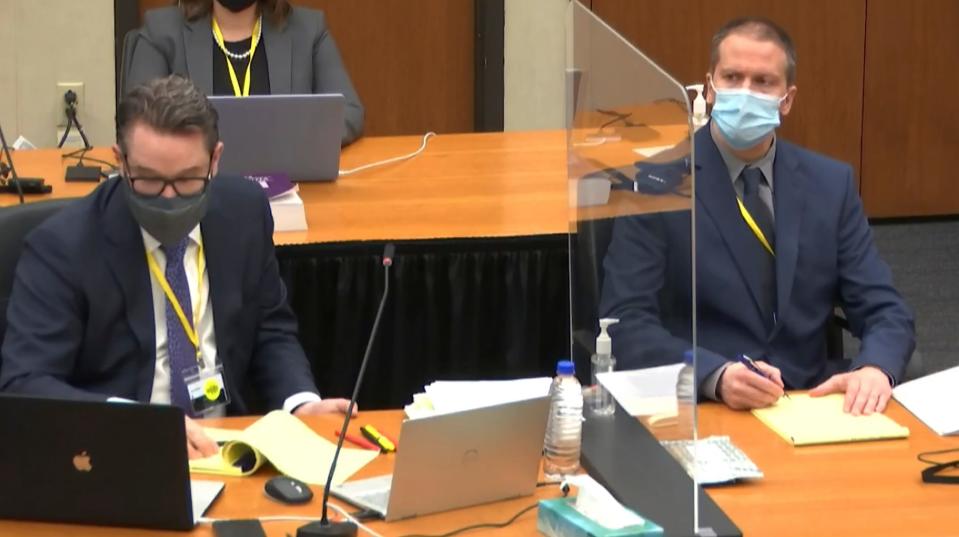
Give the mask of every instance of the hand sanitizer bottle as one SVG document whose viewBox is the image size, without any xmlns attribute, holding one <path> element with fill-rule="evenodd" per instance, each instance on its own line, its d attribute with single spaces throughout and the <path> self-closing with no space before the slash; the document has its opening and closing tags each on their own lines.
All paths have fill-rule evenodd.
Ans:
<svg viewBox="0 0 959 537">
<path fill-rule="evenodd" d="M 620 319 L 604 318 L 599 321 L 600 333 L 596 340 L 596 351 L 591 360 L 592 369 L 591 382 L 595 391 L 594 397 L 590 398 L 590 414 L 596 416 L 611 416 L 615 411 L 615 402 L 612 396 L 599 382 L 597 376 L 600 373 L 613 372 L 616 360 L 612 353 L 611 338 L 608 333 L 609 326 L 618 323 Z"/>
</svg>

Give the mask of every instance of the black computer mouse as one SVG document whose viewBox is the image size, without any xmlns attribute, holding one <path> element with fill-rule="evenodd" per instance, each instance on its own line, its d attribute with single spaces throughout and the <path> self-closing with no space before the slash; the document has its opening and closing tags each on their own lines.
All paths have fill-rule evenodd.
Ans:
<svg viewBox="0 0 959 537">
<path fill-rule="evenodd" d="M 301 504 L 309 502 L 313 497 L 312 491 L 307 484 L 294 478 L 286 476 L 277 476 L 267 481 L 264 487 L 264 491 L 268 497 L 285 504 Z"/>
</svg>

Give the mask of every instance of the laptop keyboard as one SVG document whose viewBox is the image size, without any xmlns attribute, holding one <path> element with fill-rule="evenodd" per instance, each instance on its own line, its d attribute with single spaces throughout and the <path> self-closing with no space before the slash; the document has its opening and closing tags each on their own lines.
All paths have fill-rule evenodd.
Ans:
<svg viewBox="0 0 959 537">
<path fill-rule="evenodd" d="M 334 491 L 349 501 L 358 502 L 376 509 L 385 515 L 389 501 L 389 496 L 391 487 L 392 475 L 386 475 L 377 477 L 347 482 L 335 488 Z"/>
<path fill-rule="evenodd" d="M 691 477 L 695 477 L 701 485 L 706 485 L 727 483 L 742 479 L 758 479 L 763 477 L 763 473 L 745 453 L 732 443 L 728 436 L 712 436 L 698 440 L 696 445 L 690 440 L 660 441 L 662 445 L 683 467 Z"/>
<path fill-rule="evenodd" d="M 385 513 L 388 505 L 390 490 L 388 489 L 378 491 L 373 491 L 366 493 L 358 494 L 354 497 L 372 506 L 376 507 L 380 510 Z"/>
</svg>

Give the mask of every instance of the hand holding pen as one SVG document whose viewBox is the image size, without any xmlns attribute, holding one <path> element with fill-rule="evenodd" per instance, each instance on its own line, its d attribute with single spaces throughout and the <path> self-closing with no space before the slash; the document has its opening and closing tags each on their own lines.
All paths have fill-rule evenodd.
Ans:
<svg viewBox="0 0 959 537">
<path fill-rule="evenodd" d="M 738 358 L 739 363 L 745 365 L 747 369 L 759 375 L 768 379 L 783 388 L 783 396 L 788 399 L 790 398 L 784 389 L 784 384 L 780 378 L 775 377 L 770 373 L 762 371 L 755 361 L 745 354 L 741 354 Z"/>
<path fill-rule="evenodd" d="M 784 387 L 779 370 L 773 366 L 762 362 L 755 362 L 747 356 L 741 355 L 724 369 L 718 380 L 716 391 L 717 398 L 731 408 L 741 410 L 767 407 L 776 403 L 784 394 Z"/>
</svg>

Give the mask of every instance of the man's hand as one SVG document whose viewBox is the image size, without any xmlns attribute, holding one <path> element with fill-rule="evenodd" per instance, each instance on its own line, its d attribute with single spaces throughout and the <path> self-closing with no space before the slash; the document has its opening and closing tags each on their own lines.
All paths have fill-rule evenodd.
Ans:
<svg viewBox="0 0 959 537">
<path fill-rule="evenodd" d="M 336 413 L 345 414 L 349 406 L 349 399 L 324 399 L 319 401 L 314 401 L 302 404 L 294 410 L 293 414 L 298 417 Z M 353 414 L 354 418 L 357 414 L 358 408 L 354 405 Z"/>
<path fill-rule="evenodd" d="M 866 366 L 854 371 L 835 375 L 810 391 L 809 395 L 815 397 L 822 396 L 833 393 L 845 393 L 844 412 L 856 415 L 864 414 L 868 415 L 874 412 L 883 412 L 892 394 L 892 387 L 888 376 L 879 368 L 872 366 Z"/>
<path fill-rule="evenodd" d="M 204 431 L 202 426 L 190 418 L 185 416 L 185 425 L 188 455 L 190 459 L 195 459 L 208 457 L 216 454 L 220 450 L 215 442 L 208 437 Z"/>
<path fill-rule="evenodd" d="M 775 403 L 784 393 L 784 386 L 779 369 L 761 361 L 756 361 L 756 366 L 763 372 L 765 376 L 757 374 L 740 363 L 731 363 L 722 374 L 717 385 L 717 396 L 729 407 L 736 410 L 759 408 L 767 407 Z"/>
</svg>

